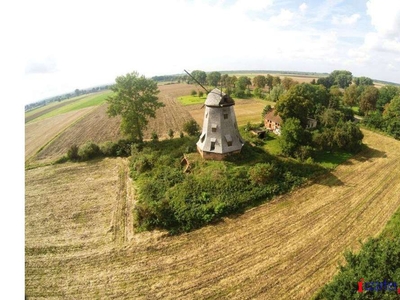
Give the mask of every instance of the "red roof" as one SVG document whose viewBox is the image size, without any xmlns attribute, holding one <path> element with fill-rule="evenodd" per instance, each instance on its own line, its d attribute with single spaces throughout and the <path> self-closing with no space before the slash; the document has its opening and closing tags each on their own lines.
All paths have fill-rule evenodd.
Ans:
<svg viewBox="0 0 400 300">
<path fill-rule="evenodd" d="M 273 122 L 277 123 L 282 124 L 283 122 L 280 116 L 279 115 L 275 115 L 276 112 L 275 109 L 273 109 L 267 113 L 264 118 L 266 120 L 271 120 Z"/>
</svg>

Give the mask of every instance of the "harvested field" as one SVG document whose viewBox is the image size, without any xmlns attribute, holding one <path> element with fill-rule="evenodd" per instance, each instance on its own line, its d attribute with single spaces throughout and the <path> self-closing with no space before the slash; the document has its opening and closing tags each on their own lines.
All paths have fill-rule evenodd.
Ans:
<svg viewBox="0 0 400 300">
<path fill-rule="evenodd" d="M 98 144 L 107 141 L 118 141 L 122 136 L 120 133 L 120 127 L 121 117 L 109 118 L 106 112 L 107 108 L 107 105 L 101 105 L 95 108 L 83 118 L 68 128 L 63 132 L 38 154 L 36 158 L 38 160 L 53 160 L 58 157 L 65 155 L 70 147 L 74 144 L 80 146 L 90 140 Z"/>
<path fill-rule="evenodd" d="M 72 123 L 66 123 L 65 130 L 39 153 L 35 158 L 38 162 L 45 163 L 54 160 L 66 154 L 69 148 L 74 144 L 79 146 L 90 140 L 96 143 L 101 143 L 107 141 L 116 141 L 124 137 L 120 132 L 121 117 L 109 118 L 107 114 L 107 103 L 96 108 L 90 108 L 94 110 L 89 113 L 83 118 L 71 126 L 67 128 Z M 149 119 L 148 127 L 144 134 L 144 139 L 150 139 L 153 131 L 157 133 L 160 138 L 168 138 L 168 130 L 171 129 L 175 131 L 175 136 L 178 136 L 185 122 L 191 119 L 189 112 L 180 104 L 176 100 L 176 96 L 188 94 L 193 89 L 193 85 L 183 84 L 173 84 L 169 85 L 162 85 L 159 87 L 160 91 L 159 98 L 166 106 L 157 110 L 155 119 Z M 46 144 L 51 139 L 36 139 L 36 134 L 40 134 L 44 130 L 47 124 L 54 124 L 59 121 L 60 116 L 55 116 L 42 121 L 34 122 L 36 131 L 28 130 L 33 124 L 26 124 L 26 135 L 30 140 L 35 141 L 36 147 L 34 151 L 30 152 L 30 155 L 34 154 L 38 149 Z M 30 149 L 30 144 L 26 149 Z M 60 126 L 59 131 L 63 130 Z M 57 124 L 57 128 L 61 124 Z M 61 115 L 66 117 L 66 114 Z M 26 141 L 27 146 L 29 141 Z"/>
<path fill-rule="evenodd" d="M 25 123 L 29 122 L 46 114 L 54 110 L 67 105 L 75 102 L 87 96 L 85 95 L 77 97 L 76 97 L 60 102 L 54 102 L 52 103 L 25 113 Z"/>
<path fill-rule="evenodd" d="M 77 111 L 73 111 L 47 119 L 35 122 L 30 123 L 25 125 L 25 160 L 29 159 L 33 155 L 42 147 L 52 140 L 55 136 L 61 132 L 75 121 L 82 117 L 94 108 L 90 107 L 91 108 L 85 108 Z"/>
<path fill-rule="evenodd" d="M 97 162 L 49 166 L 26 171 L 26 294 L 30 299 L 45 298 L 76 298 L 83 299 L 106 298 L 145 299 L 196 299 L 200 298 L 225 299 L 308 299 L 336 273 L 336 267 L 345 249 L 359 249 L 359 241 L 379 233 L 400 204 L 400 142 L 369 131 L 364 131 L 365 143 L 370 147 L 313 184 L 299 189 L 291 194 L 277 198 L 271 202 L 250 210 L 241 215 L 187 234 L 169 237 L 163 232 L 148 232 L 131 234 L 131 221 L 127 215 L 132 205 L 126 181 L 126 162 L 121 159 L 107 159 Z"/>
<path fill-rule="evenodd" d="M 245 125 L 249 122 L 254 123 L 260 123 L 262 119 L 261 114 L 265 106 L 269 104 L 273 107 L 275 104 L 274 102 L 268 101 L 249 99 L 235 99 L 235 104 L 234 108 L 237 121 L 239 126 Z M 189 111 L 193 119 L 195 119 L 198 124 L 202 127 L 204 115 L 204 109 L 201 109 L 202 104 L 196 104 L 198 105 L 185 106 Z"/>
</svg>

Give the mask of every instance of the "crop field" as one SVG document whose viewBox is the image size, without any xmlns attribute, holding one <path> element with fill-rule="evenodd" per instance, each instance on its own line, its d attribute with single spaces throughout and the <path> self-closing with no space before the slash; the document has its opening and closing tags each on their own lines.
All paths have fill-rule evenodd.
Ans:
<svg viewBox="0 0 400 300">
<path fill-rule="evenodd" d="M 28 299 L 49 298 L 91 299 L 98 298 L 154 299 L 200 298 L 225 299 L 308 299 L 337 272 L 337 263 L 341 261 L 344 249 L 359 249 L 359 242 L 378 234 L 392 215 L 400 206 L 400 141 L 364 130 L 366 149 L 315 182 L 246 212 L 190 233 L 174 236 L 158 231 L 137 233 L 133 232 L 131 212 L 134 202 L 134 192 L 129 179 L 126 159 L 106 159 L 83 163 L 69 163 L 26 170 L 25 232 L 26 236 L 25 288 Z"/>
<path fill-rule="evenodd" d="M 39 121 L 29 123 L 25 125 L 25 158 L 26 160 L 36 153 L 39 149 L 45 145 L 50 141 L 58 134 L 77 120 L 82 117 L 93 108 L 85 108 L 80 110 L 74 111 L 59 115 Z"/>
<path fill-rule="evenodd" d="M 86 116 L 69 127 L 58 136 L 45 148 L 37 155 L 36 160 L 44 161 L 53 160 L 66 154 L 69 148 L 74 144 L 79 146 L 90 140 L 98 144 L 108 141 L 118 141 L 122 136 L 120 133 L 120 127 L 121 117 L 109 118 L 106 112 L 107 108 L 107 105 L 100 105 L 87 114 Z"/>
<path fill-rule="evenodd" d="M 235 104 L 234 109 L 237 120 L 238 126 L 246 125 L 248 122 L 256 124 L 260 123 L 262 119 L 261 114 L 265 106 L 269 104 L 273 107 L 275 103 L 270 101 L 251 99 L 235 99 Z M 196 104 L 198 105 L 185 106 L 188 110 L 193 119 L 195 119 L 198 124 L 202 127 L 204 115 L 204 108 L 201 110 L 202 104 Z"/>
</svg>

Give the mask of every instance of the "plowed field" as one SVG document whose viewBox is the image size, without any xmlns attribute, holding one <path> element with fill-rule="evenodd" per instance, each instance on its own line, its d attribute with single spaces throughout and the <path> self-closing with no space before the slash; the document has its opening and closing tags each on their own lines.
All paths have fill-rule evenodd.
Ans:
<svg viewBox="0 0 400 300">
<path fill-rule="evenodd" d="M 91 299 L 97 298 L 148 299 L 308 299 L 337 272 L 336 266 L 346 248 L 359 249 L 359 241 L 378 234 L 400 204 L 400 142 L 369 131 L 364 131 L 367 149 L 313 184 L 299 189 L 292 193 L 250 210 L 241 215 L 187 234 L 170 237 L 162 232 L 133 233 L 130 213 L 133 203 L 125 159 L 106 159 L 96 162 L 47 166 L 26 171 L 26 293 L 29 299 L 48 298 Z"/>
</svg>

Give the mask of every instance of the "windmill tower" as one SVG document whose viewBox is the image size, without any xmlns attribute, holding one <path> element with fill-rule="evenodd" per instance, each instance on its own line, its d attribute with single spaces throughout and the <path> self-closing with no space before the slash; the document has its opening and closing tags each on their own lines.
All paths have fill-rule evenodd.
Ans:
<svg viewBox="0 0 400 300">
<path fill-rule="evenodd" d="M 205 102 L 205 111 L 202 132 L 198 142 L 196 144 L 199 152 L 203 158 L 207 159 L 222 160 L 226 156 L 240 152 L 244 144 L 239 132 L 233 106 L 235 103 L 231 97 L 221 92 L 219 89 L 215 88 L 209 93 Z"/>
</svg>

